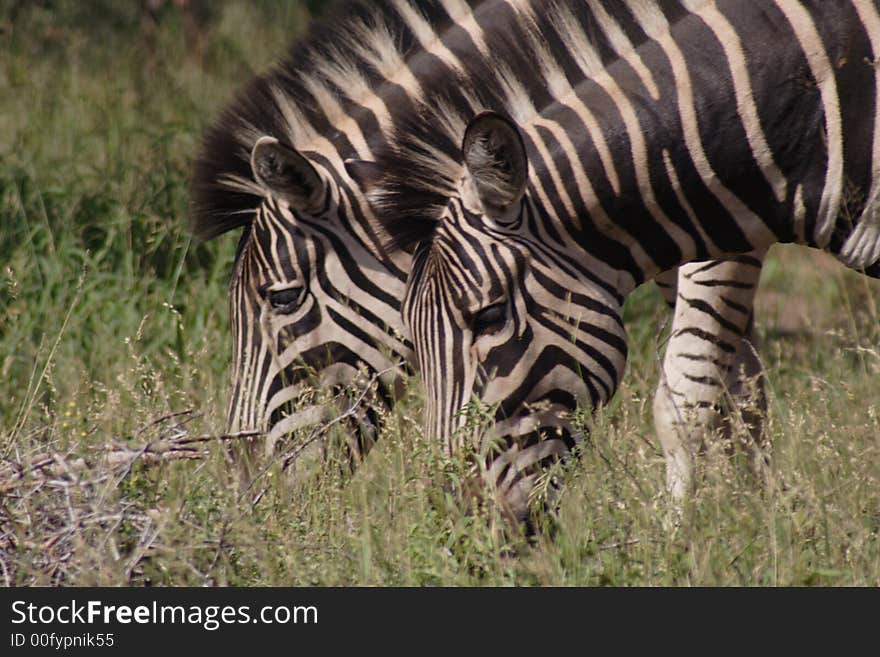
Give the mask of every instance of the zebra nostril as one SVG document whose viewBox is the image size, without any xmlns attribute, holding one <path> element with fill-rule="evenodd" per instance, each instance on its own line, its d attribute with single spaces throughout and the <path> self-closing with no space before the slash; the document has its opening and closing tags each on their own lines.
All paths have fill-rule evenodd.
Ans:
<svg viewBox="0 0 880 657">
<path fill-rule="evenodd" d="M 472 321 L 472 330 L 475 337 L 479 337 L 485 335 L 492 335 L 501 331 L 507 322 L 508 316 L 506 302 L 502 302 L 484 308 L 474 314 Z"/>
</svg>

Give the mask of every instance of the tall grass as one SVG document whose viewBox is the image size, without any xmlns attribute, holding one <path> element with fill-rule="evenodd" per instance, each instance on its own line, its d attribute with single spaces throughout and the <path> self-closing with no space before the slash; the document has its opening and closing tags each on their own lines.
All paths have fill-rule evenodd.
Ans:
<svg viewBox="0 0 880 657">
<path fill-rule="evenodd" d="M 187 235 L 189 167 L 205 125 L 248 76 L 271 63 L 305 24 L 306 11 L 297 4 L 228 1 L 214 4 L 202 52 L 194 52 L 178 14 L 163 14 L 153 46 L 144 39 L 135 3 L 24 3 L 0 3 L 0 447 L 0 581 L 6 584 L 215 585 L 723 585 L 880 584 L 880 287 L 811 252 L 793 247 L 775 250 L 767 265 L 758 302 L 758 327 L 768 382 L 773 459 L 762 485 L 735 459 L 710 452 L 702 465 L 698 493 L 677 526 L 668 519 L 662 455 L 653 434 L 650 412 L 666 313 L 653 288 L 640 289 L 626 304 L 631 355 L 625 383 L 614 401 L 590 420 L 591 439 L 555 474 L 563 484 L 558 510 L 541 515 L 537 539 L 506 531 L 488 512 L 463 513 L 445 486 L 461 469 L 421 436 L 421 396 L 415 380 L 389 418 L 378 445 L 352 477 L 321 460 L 291 478 L 274 463 L 247 492 L 240 490 L 220 441 L 193 443 L 200 459 L 163 459 L 180 439 L 221 434 L 231 351 L 225 293 L 236 236 L 197 246 Z"/>
</svg>

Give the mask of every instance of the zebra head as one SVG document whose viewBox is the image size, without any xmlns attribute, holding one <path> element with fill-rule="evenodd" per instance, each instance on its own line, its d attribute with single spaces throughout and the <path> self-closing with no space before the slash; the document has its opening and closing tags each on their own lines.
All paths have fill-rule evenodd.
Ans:
<svg viewBox="0 0 880 657">
<path fill-rule="evenodd" d="M 580 406 L 602 404 L 614 394 L 625 367 L 626 347 L 620 300 L 609 269 L 596 273 L 554 250 L 537 230 L 539 209 L 531 198 L 525 145 L 515 125 L 495 113 L 481 113 L 469 124 L 461 149 L 461 176 L 453 182 L 430 235 L 418 242 L 401 314 L 411 336 L 426 392 L 426 433 L 444 441 L 448 450 L 475 449 L 485 484 L 505 512 L 520 520 L 527 514 L 528 496 L 543 466 L 567 453 L 579 438 L 573 415 Z M 471 422 L 475 401 L 484 418 L 488 408 L 492 423 L 488 430 Z M 372 196 L 381 212 L 390 176 Z"/>
<path fill-rule="evenodd" d="M 229 295 L 233 340 L 232 389 L 226 413 L 230 431 L 254 430 L 267 432 L 266 451 L 271 451 L 278 439 L 296 429 L 339 416 L 339 404 L 324 404 L 327 390 L 342 401 L 347 411 L 356 398 L 364 402 L 351 414 L 354 444 L 347 445 L 350 456 L 359 457 L 378 424 L 377 409 L 390 404 L 390 391 L 401 373 L 401 363 L 409 358 L 410 350 L 398 315 L 404 290 L 404 275 L 389 262 L 381 262 L 355 231 L 345 229 L 349 217 L 364 210 L 367 203 L 341 163 L 318 152 L 298 150 L 269 135 L 254 139 L 249 158 L 250 177 L 224 183 L 246 188 L 256 206 L 244 228 L 232 276 Z M 369 386 L 377 390 L 366 400 L 362 395 Z"/>
</svg>

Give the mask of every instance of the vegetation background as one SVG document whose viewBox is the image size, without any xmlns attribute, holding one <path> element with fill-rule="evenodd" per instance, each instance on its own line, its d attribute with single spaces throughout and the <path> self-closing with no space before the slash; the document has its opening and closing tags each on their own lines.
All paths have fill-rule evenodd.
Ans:
<svg viewBox="0 0 880 657">
<path fill-rule="evenodd" d="M 712 453 L 706 457 L 699 492 L 677 528 L 667 523 L 663 457 L 652 433 L 650 409 L 667 313 L 653 285 L 642 288 L 625 308 L 632 352 L 627 377 L 614 402 L 591 420 L 593 438 L 559 472 L 564 488 L 558 512 L 547 514 L 544 530 L 531 543 L 502 531 L 484 515 L 465 516 L 434 482 L 456 470 L 421 438 L 419 393 L 414 381 L 363 468 L 343 481 L 333 464 L 318 462 L 295 481 L 271 463 L 249 492 L 234 486 L 221 436 L 231 351 L 225 292 L 237 236 L 197 245 L 188 234 L 188 176 L 202 131 L 248 77 L 266 68 L 328 3 L 223 0 L 207 3 L 95 0 L 0 0 L 0 583 L 7 585 L 880 585 L 880 285 L 844 270 L 827 256 L 796 247 L 776 248 L 766 266 L 756 316 L 767 375 L 773 460 L 762 487 L 736 459 Z"/>
</svg>

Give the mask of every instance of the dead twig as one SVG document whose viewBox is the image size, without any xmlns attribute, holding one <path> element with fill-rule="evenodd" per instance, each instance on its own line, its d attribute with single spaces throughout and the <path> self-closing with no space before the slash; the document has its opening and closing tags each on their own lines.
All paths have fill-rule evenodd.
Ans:
<svg viewBox="0 0 880 657">
<path fill-rule="evenodd" d="M 200 449 L 193 446 L 216 442 L 225 442 L 248 439 L 260 436 L 260 432 L 251 431 L 217 435 L 183 436 L 170 439 L 158 439 L 137 448 L 118 443 L 109 443 L 100 455 L 99 463 L 112 469 L 123 467 L 122 478 L 128 475 L 135 462 L 139 461 L 147 465 L 153 465 L 176 460 L 194 460 L 203 458 L 209 454 L 208 449 Z M 54 452 L 47 454 L 36 454 L 27 465 L 7 458 L 0 460 L 0 493 L 10 494 L 27 479 L 35 479 L 58 484 L 62 482 L 77 484 L 82 473 L 94 469 L 96 464 L 89 463 L 83 458 L 70 458 L 59 453 Z"/>
</svg>

